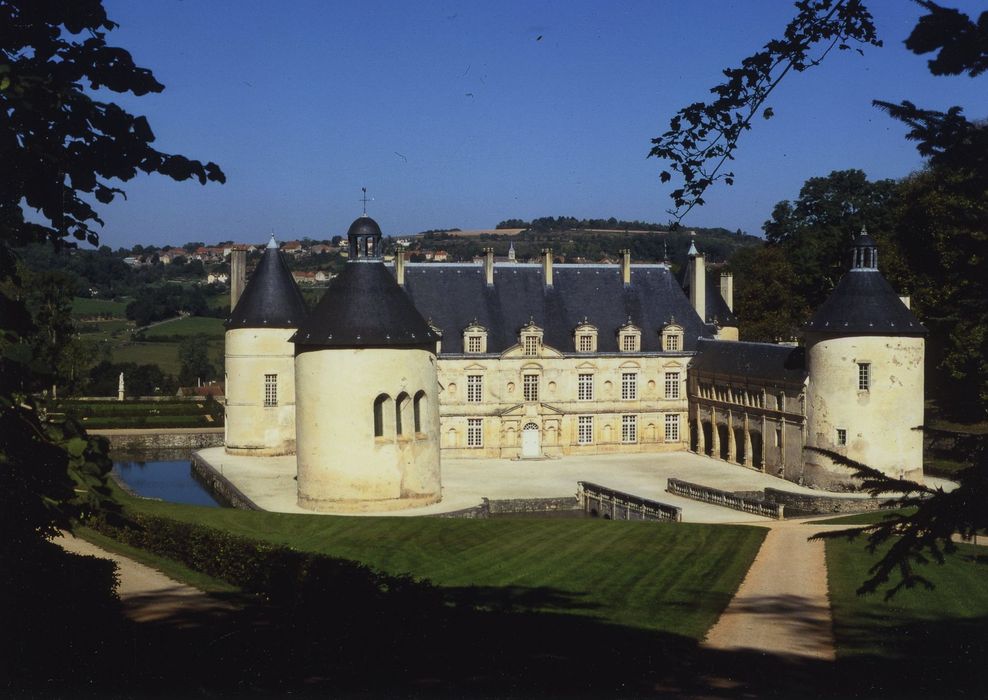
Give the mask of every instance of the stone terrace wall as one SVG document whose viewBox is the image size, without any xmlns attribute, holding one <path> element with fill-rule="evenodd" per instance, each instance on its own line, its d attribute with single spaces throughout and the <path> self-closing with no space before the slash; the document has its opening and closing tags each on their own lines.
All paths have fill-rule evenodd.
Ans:
<svg viewBox="0 0 988 700">
<path fill-rule="evenodd" d="M 837 514 L 868 512 L 882 509 L 888 498 L 853 498 L 797 493 L 770 488 L 764 490 L 766 500 L 784 504 L 787 516 Z"/>
<path fill-rule="evenodd" d="M 775 502 L 770 502 L 766 488 L 766 500 L 740 496 L 733 493 L 714 488 L 688 482 L 670 477 L 667 481 L 667 491 L 672 494 L 757 515 L 779 519 L 784 517 L 785 510 L 782 504 Z"/>
<path fill-rule="evenodd" d="M 92 435 L 98 435 L 106 437 L 110 440 L 111 450 L 130 453 L 162 449 L 183 449 L 194 450 L 223 445 L 224 427 L 212 428 L 184 429 L 97 429 L 87 431 Z"/>
</svg>

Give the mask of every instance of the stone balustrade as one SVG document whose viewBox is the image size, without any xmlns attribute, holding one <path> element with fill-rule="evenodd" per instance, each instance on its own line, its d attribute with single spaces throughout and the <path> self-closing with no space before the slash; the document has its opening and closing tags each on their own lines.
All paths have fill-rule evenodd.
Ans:
<svg viewBox="0 0 988 700">
<path fill-rule="evenodd" d="M 616 520 L 642 520 L 676 522 L 681 521 L 681 509 L 677 507 L 608 488 L 588 482 L 580 481 L 578 485 L 577 499 L 585 512 Z"/>
<path fill-rule="evenodd" d="M 744 496 L 721 490 L 672 478 L 667 480 L 667 491 L 672 494 L 757 515 L 778 519 L 784 519 L 784 506 L 780 504 Z"/>
</svg>

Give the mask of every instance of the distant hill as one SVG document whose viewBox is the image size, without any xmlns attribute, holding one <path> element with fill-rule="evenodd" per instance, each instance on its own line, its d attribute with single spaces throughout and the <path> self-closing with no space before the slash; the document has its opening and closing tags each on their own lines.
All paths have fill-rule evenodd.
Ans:
<svg viewBox="0 0 988 700">
<path fill-rule="evenodd" d="M 571 217 L 546 217 L 529 222 L 513 219 L 502 221 L 495 229 L 464 231 L 459 230 L 426 232 L 413 238 L 412 251 L 445 250 L 450 260 L 465 261 L 482 254 L 484 248 L 493 247 L 497 256 L 505 256 L 512 243 L 519 261 L 537 258 L 545 248 L 551 248 L 555 256 L 569 262 L 594 262 L 618 259 L 622 249 L 630 249 L 634 262 L 660 262 L 668 258 L 676 268 L 685 261 L 691 240 L 711 263 L 725 262 L 739 247 L 763 244 L 763 239 L 736 231 L 732 232 L 724 228 L 669 229 L 665 226 L 644 222 L 594 219 L 578 220 Z"/>
</svg>

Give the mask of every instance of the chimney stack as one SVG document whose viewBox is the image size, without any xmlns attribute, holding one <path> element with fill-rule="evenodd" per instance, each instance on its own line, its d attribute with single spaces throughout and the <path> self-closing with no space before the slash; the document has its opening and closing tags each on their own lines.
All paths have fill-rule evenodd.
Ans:
<svg viewBox="0 0 988 700">
<path fill-rule="evenodd" d="M 622 258 L 622 279 L 625 286 L 631 286 L 631 256 L 630 249 L 625 249 L 621 250 Z"/>
<path fill-rule="evenodd" d="M 396 250 L 395 258 L 396 280 L 399 286 L 404 287 L 405 283 L 405 254 L 403 246 L 398 246 Z"/>
<path fill-rule="evenodd" d="M 484 264 L 485 278 L 487 286 L 494 286 L 494 248 L 485 248 L 484 251 L 485 256 L 484 259 Z"/>
<path fill-rule="evenodd" d="M 705 261 L 704 256 L 695 248 L 695 243 L 691 242 L 689 253 L 689 263 L 690 301 L 693 307 L 703 322 L 707 322 L 706 312 L 705 294 L 706 290 Z"/>
<path fill-rule="evenodd" d="M 542 250 L 543 258 L 543 264 L 544 282 L 546 287 L 550 287 L 553 286 L 553 268 L 552 251 L 549 247 Z"/>
<path fill-rule="evenodd" d="M 246 281 L 246 258 L 247 250 L 239 246 L 232 249 L 230 254 L 231 262 L 230 290 L 231 294 L 231 311 L 235 308 L 238 301 L 244 290 Z"/>
<path fill-rule="evenodd" d="M 721 273 L 720 278 L 720 293 L 726 303 L 729 310 L 733 311 L 733 277 L 732 273 Z"/>
</svg>

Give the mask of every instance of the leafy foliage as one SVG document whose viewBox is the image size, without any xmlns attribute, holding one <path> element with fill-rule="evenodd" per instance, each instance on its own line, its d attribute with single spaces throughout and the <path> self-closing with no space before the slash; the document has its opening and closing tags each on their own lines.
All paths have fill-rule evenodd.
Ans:
<svg viewBox="0 0 988 700">
<path fill-rule="evenodd" d="M 179 356 L 181 367 L 179 378 L 180 385 L 191 386 L 196 384 L 197 380 L 208 380 L 214 377 L 216 370 L 209 359 L 209 349 L 207 337 L 201 334 L 184 338 L 179 347 Z"/>
<path fill-rule="evenodd" d="M 772 108 L 763 108 L 768 98 L 784 77 L 792 71 L 801 72 L 817 65 L 835 48 L 842 51 L 851 49 L 854 44 L 880 46 L 871 14 L 860 0 L 801 0 L 796 3 L 797 14 L 787 26 L 781 38 L 768 42 L 762 50 L 744 59 L 739 67 L 724 69 L 726 81 L 710 89 L 715 98 L 708 102 L 696 102 L 680 110 L 670 121 L 669 130 L 653 140 L 649 156 L 667 161 L 669 169 L 660 173 L 661 182 L 669 182 L 676 172 L 684 185 L 670 193 L 676 208 L 668 212 L 680 220 L 694 207 L 704 204 L 703 196 L 708 187 L 719 181 L 727 185 L 733 185 L 734 173 L 721 170 L 733 158 L 741 136 L 759 113 L 767 120 L 775 114 Z"/>
<path fill-rule="evenodd" d="M 16 244 L 44 238 L 59 242 L 69 236 L 96 245 L 99 238 L 90 225 L 103 223 L 87 195 L 106 205 L 124 192 L 110 182 L 131 180 L 138 172 L 164 174 L 176 180 L 222 181 L 226 178 L 218 166 L 159 151 L 151 145 L 156 139 L 145 116 L 133 116 L 116 104 L 95 99 L 91 92 L 102 89 L 139 96 L 165 89 L 147 69 L 136 66 L 127 50 L 107 45 L 106 33 L 118 26 L 108 19 L 100 0 L 77 0 L 71 4 L 54 0 L 3 0 L 0 5 L 0 111 L 5 117 L 0 128 L 0 158 L 7 173 L 0 183 L 0 216 L 6 240 Z M 24 217 L 22 202 L 42 215 L 44 223 L 27 222 Z"/>
<path fill-rule="evenodd" d="M 891 514 L 879 523 L 840 531 L 817 534 L 817 538 L 855 538 L 866 534 L 869 552 L 883 551 L 882 557 L 869 569 L 870 577 L 857 589 L 860 594 L 870 593 L 891 582 L 893 575 L 897 574 L 897 581 L 887 589 L 885 596 L 889 600 L 900 590 L 920 585 L 932 589 L 930 581 L 915 569 L 915 564 L 943 563 L 945 556 L 957 550 L 952 538 L 956 534 L 969 537 L 988 526 L 988 513 L 985 508 L 988 497 L 988 451 L 984 437 L 968 438 L 974 465 L 956 475 L 960 486 L 949 492 L 907 480 L 890 478 L 881 472 L 833 451 L 814 447 L 805 448 L 829 457 L 835 463 L 851 469 L 855 477 L 862 480 L 862 488 L 873 496 L 896 495 L 886 504 L 899 510 L 908 509 L 905 513 Z"/>
</svg>

